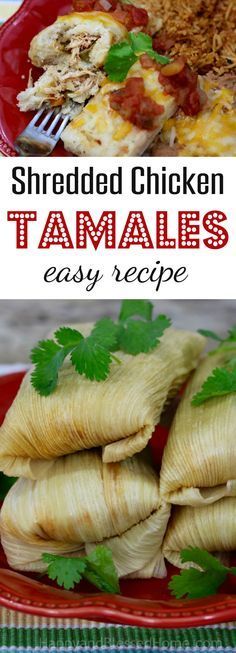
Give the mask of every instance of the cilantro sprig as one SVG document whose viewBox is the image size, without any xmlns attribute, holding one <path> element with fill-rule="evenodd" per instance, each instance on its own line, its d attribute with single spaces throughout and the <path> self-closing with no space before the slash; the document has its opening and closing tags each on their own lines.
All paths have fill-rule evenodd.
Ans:
<svg viewBox="0 0 236 653">
<path fill-rule="evenodd" d="M 200 598 L 215 594 L 219 588 L 224 582 L 229 574 L 236 575 L 236 567 L 226 567 L 216 558 L 208 552 L 202 550 L 198 548 L 191 547 L 181 551 L 180 557 L 182 563 L 190 562 L 200 567 L 200 569 L 192 568 L 182 570 L 179 575 L 173 575 L 168 586 L 173 596 L 178 599 L 185 597 L 191 599 Z"/>
<path fill-rule="evenodd" d="M 54 339 L 40 341 L 31 353 L 31 360 L 35 367 L 31 375 L 31 382 L 36 391 L 43 396 L 48 396 L 54 391 L 58 383 L 59 372 L 66 358 L 70 357 L 71 362 L 77 373 L 91 380 L 102 381 L 106 379 L 109 374 L 111 362 L 121 363 L 118 357 L 113 353 L 120 350 L 131 355 L 148 352 L 158 345 L 164 332 L 170 325 L 172 320 L 162 314 L 152 320 L 153 304 L 145 300 L 124 300 L 121 305 L 119 317 L 117 323 L 106 317 L 101 319 L 96 322 L 89 336 L 85 337 L 80 331 L 69 327 L 62 327 L 54 333 Z"/>
<path fill-rule="evenodd" d="M 159 342 L 164 330 L 170 326 L 170 319 L 163 315 L 159 315 L 155 320 L 148 322 L 129 320 L 123 327 L 120 332 L 119 343 L 121 350 L 132 355 L 136 355 L 141 352 L 146 353 L 153 349 Z"/>
<path fill-rule="evenodd" d="M 195 394 L 192 400 L 192 406 L 198 406 L 212 398 L 217 397 L 228 395 L 236 392 L 236 363 L 235 367 L 227 369 L 218 367 L 213 370 L 211 375 L 205 380 L 199 392 Z"/>
<path fill-rule="evenodd" d="M 137 316 L 141 317 L 146 320 L 152 320 L 153 306 L 152 302 L 148 300 L 122 300 L 119 316 L 119 321 L 123 322 L 132 317 Z"/>
<path fill-rule="evenodd" d="M 46 553 L 42 553 L 42 561 L 48 564 L 46 572 L 50 579 L 55 580 L 59 586 L 69 590 L 74 588 L 84 578 L 94 585 L 103 592 L 110 593 L 118 593 L 120 592 L 118 575 L 112 557 L 112 553 L 110 549 L 102 545 L 98 545 L 89 555 L 81 557 L 67 557 Z"/>
<path fill-rule="evenodd" d="M 225 352 L 225 362 L 223 366 L 214 368 L 211 373 L 204 382 L 200 390 L 192 397 L 192 406 L 198 406 L 213 398 L 228 395 L 236 392 L 236 327 L 234 326 L 228 331 L 227 336 L 223 338 L 213 331 L 200 329 L 199 333 L 218 342 L 218 347 L 212 351 L 211 351 L 209 355 L 215 354 L 217 352 Z"/>
<path fill-rule="evenodd" d="M 36 347 L 31 351 L 31 359 L 35 366 L 31 376 L 31 381 L 34 388 L 43 396 L 47 396 L 55 390 L 58 382 L 58 374 L 61 367 L 67 356 L 70 355 L 71 363 L 79 374 L 83 374 L 91 380 L 101 381 L 107 377 L 112 359 L 119 360 L 109 351 L 114 347 L 116 342 L 115 335 L 115 330 L 109 327 L 108 321 L 98 321 L 88 337 L 84 337 L 81 332 L 67 327 L 63 327 L 56 331 L 54 335 L 56 342 L 53 340 L 48 340 L 40 341 Z M 104 337 L 104 343 L 102 344 L 102 337 Z"/>
<path fill-rule="evenodd" d="M 136 33 L 130 32 L 127 40 L 118 43 L 111 46 L 108 53 L 105 63 L 104 68 L 109 79 L 114 82 L 122 82 L 126 77 L 130 68 L 138 59 L 140 55 L 145 54 L 160 64 L 165 65 L 171 61 L 168 57 L 158 54 L 153 48 L 152 43 L 152 39 L 149 35 L 142 32 Z"/>
<path fill-rule="evenodd" d="M 228 329 L 227 335 L 224 339 L 215 332 L 210 330 L 199 329 L 198 332 L 202 335 L 206 337 L 210 338 L 218 342 L 219 343 L 217 349 L 214 350 L 210 352 L 210 355 L 214 353 L 219 350 L 222 351 L 228 350 L 233 343 L 235 343 L 233 346 L 236 347 L 236 330 L 236 326 L 233 326 L 229 331 Z"/>
</svg>

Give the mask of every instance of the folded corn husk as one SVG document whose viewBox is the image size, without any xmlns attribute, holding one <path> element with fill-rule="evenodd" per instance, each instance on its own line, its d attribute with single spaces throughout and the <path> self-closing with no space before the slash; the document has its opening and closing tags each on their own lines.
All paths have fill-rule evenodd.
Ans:
<svg viewBox="0 0 236 653">
<path fill-rule="evenodd" d="M 211 503 L 225 496 L 236 496 L 236 449 L 235 445 L 236 429 L 236 401 L 235 394 L 214 398 L 199 406 L 191 406 L 191 400 L 194 394 L 199 391 L 203 383 L 210 374 L 214 368 L 224 365 L 226 360 L 226 353 L 220 352 L 209 356 L 202 362 L 189 383 L 183 398 L 177 410 L 164 453 L 160 478 L 160 487 L 161 495 L 168 501 L 175 504 L 197 506 Z"/>
<path fill-rule="evenodd" d="M 11 476 L 22 476 L 37 478 L 49 472 L 52 459 L 69 453 L 102 445 L 104 446 L 103 457 L 104 462 L 111 462 L 121 460 L 145 448 L 157 423 L 167 399 L 174 394 L 193 368 L 195 368 L 205 343 L 203 336 L 191 332 L 168 329 L 163 336 L 159 345 L 151 353 L 132 356 L 119 352 L 120 364 L 113 362 L 107 379 L 102 382 L 91 381 L 77 374 L 69 361 L 65 363 L 59 376 L 59 382 L 55 391 L 46 398 L 39 395 L 33 388 L 30 382 L 30 372 L 25 378 L 0 430 L 0 470 Z M 86 334 L 90 332 L 92 325 L 77 325 Z"/>
<path fill-rule="evenodd" d="M 185 506 L 176 506 L 173 510 L 164 541 L 163 548 L 163 552 L 166 559 L 174 565 L 178 567 L 188 567 L 193 565 L 190 563 L 181 563 L 180 556 L 180 551 L 191 546 L 215 553 L 235 551 L 236 547 L 236 499 L 232 497 L 230 498 L 224 498 L 211 505 L 195 507 Z"/>
<path fill-rule="evenodd" d="M 145 577 L 165 575 L 165 567 L 161 547 L 170 512 L 169 505 L 160 505 L 158 482 L 158 477 L 150 465 L 139 455 L 125 461 L 108 465 L 102 463 L 101 453 L 97 450 L 67 456 L 54 461 L 48 476 L 37 481 L 21 478 L 12 487 L 4 501 L 1 513 L 1 541 L 10 566 L 17 570 L 44 571 L 46 566 L 41 559 L 42 553 L 46 552 L 69 555 L 84 555 L 100 541 L 111 548 L 114 560 L 119 576 L 130 575 Z"/>
</svg>

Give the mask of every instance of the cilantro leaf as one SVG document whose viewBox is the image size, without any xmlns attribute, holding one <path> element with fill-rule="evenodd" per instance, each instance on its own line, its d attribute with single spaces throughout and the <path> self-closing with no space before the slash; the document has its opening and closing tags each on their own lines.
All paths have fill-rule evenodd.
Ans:
<svg viewBox="0 0 236 653">
<path fill-rule="evenodd" d="M 221 368 L 218 367 L 213 370 L 211 375 L 206 379 L 202 386 L 201 390 L 193 396 L 192 400 L 191 405 L 198 406 L 210 399 L 214 397 L 227 395 L 236 392 L 236 368 L 231 369 Z"/>
<path fill-rule="evenodd" d="M 214 556 L 208 552 L 201 549 L 197 547 L 189 547 L 189 548 L 182 550 L 180 556 L 182 564 L 188 562 L 193 562 L 204 570 L 222 571 L 222 564 L 219 559 Z"/>
<path fill-rule="evenodd" d="M 91 380 L 101 381 L 107 378 L 112 360 L 118 363 L 122 362 L 113 354 L 121 348 L 125 352 L 135 355 L 141 352 L 148 352 L 156 346 L 165 329 L 170 325 L 170 319 L 161 314 L 152 321 L 153 304 L 149 301 L 143 300 L 126 300 L 122 302 L 118 323 L 106 317 L 97 321 L 89 336 L 85 338 L 79 330 L 68 327 L 61 327 L 54 332 L 54 339 L 40 341 L 31 353 L 31 359 L 35 366 L 31 376 L 31 383 L 40 395 L 47 396 L 55 390 L 58 382 L 58 375 L 66 357 L 70 355 L 71 362 L 77 372 Z M 137 320 L 131 318 L 138 315 L 141 319 Z"/>
<path fill-rule="evenodd" d="M 104 67 L 106 73 L 111 81 L 118 82 L 122 82 L 126 77 L 131 66 L 137 61 L 139 56 L 145 53 L 152 58 L 162 64 L 166 64 L 170 62 L 169 58 L 159 54 L 153 50 L 151 37 L 145 33 L 141 32 L 136 33 L 130 32 L 128 40 L 112 45 L 107 56 Z"/>
<path fill-rule="evenodd" d="M 135 316 L 140 316 L 147 320 L 152 320 L 153 303 L 147 300 L 123 300 L 121 306 L 119 317 L 119 321 L 125 321 L 129 318 Z"/>
<path fill-rule="evenodd" d="M 86 579 L 100 589 L 101 591 L 111 593 L 119 593 L 120 591 L 118 578 L 114 563 L 112 558 L 112 554 L 110 549 L 102 545 L 98 545 L 86 558 L 86 569 L 84 575 Z"/>
<path fill-rule="evenodd" d="M 233 341 L 236 341 L 236 326 L 233 326 L 228 332 L 228 338 L 225 340 L 229 342 Z"/>
<path fill-rule="evenodd" d="M 117 324 L 110 318 L 103 318 L 98 320 L 92 330 L 91 335 L 99 343 L 110 351 L 115 351 L 117 348 L 117 337 L 119 328 Z"/>
<path fill-rule="evenodd" d="M 63 346 L 71 346 L 73 347 L 78 344 L 78 343 L 83 337 L 83 335 L 77 330 L 72 328 L 66 327 L 60 327 L 54 334 L 54 336 L 59 344 Z"/>
<path fill-rule="evenodd" d="M 170 320 L 164 316 L 160 315 L 153 321 L 145 322 L 140 320 L 140 321 L 130 319 L 123 327 L 120 332 L 119 338 L 120 348 L 127 353 L 134 355 L 141 353 L 146 353 L 155 348 L 159 341 L 159 338 L 163 335 L 164 331 L 170 324 Z"/>
<path fill-rule="evenodd" d="M 152 323 L 142 321 L 130 320 L 123 328 L 120 333 L 120 347 L 123 351 L 132 355 L 136 355 L 142 352 L 146 353 L 155 347 L 156 343 L 156 337 L 154 332 L 153 334 Z"/>
<path fill-rule="evenodd" d="M 155 334 L 157 338 L 160 338 L 163 334 L 165 330 L 171 326 L 171 319 L 166 316 L 163 314 L 159 314 L 152 323 Z"/>
<path fill-rule="evenodd" d="M 221 342 L 224 340 L 214 332 L 210 330 L 200 329 L 198 329 L 198 333 L 199 333 L 204 336 L 208 338 L 210 338 L 217 341 Z"/>
<path fill-rule="evenodd" d="M 221 367 L 216 367 L 204 382 L 199 392 L 194 395 L 192 399 L 192 405 L 197 406 L 214 397 L 227 395 L 236 392 L 236 357 L 235 353 L 236 347 L 236 326 L 233 326 L 228 332 L 227 337 L 222 338 L 213 331 L 199 329 L 199 333 L 205 336 L 215 340 L 219 343 L 217 348 L 209 352 L 210 357 L 216 353 L 226 353 L 223 363 Z"/>
<path fill-rule="evenodd" d="M 31 361 L 36 365 L 31 375 L 31 383 L 41 396 L 48 396 L 56 387 L 58 380 L 58 373 L 68 352 L 63 349 L 56 343 L 52 340 L 45 340 L 39 342 L 37 347 L 34 348 L 31 353 Z"/>
<path fill-rule="evenodd" d="M 165 65 L 171 62 L 170 58 L 160 54 L 153 50 L 147 50 L 146 53 L 149 57 L 153 59 L 162 65 Z"/>
<path fill-rule="evenodd" d="M 105 379 L 108 375 L 111 361 L 111 355 L 109 351 L 98 342 L 96 340 L 91 334 L 90 336 L 81 340 L 77 347 L 71 352 L 71 361 L 78 373 L 85 375 L 88 379 L 100 381 Z"/>
<path fill-rule="evenodd" d="M 110 593 L 120 593 L 118 576 L 116 570 L 112 557 L 111 550 L 102 545 L 98 545 L 88 556 L 78 557 L 67 557 L 46 553 L 42 553 L 42 561 L 48 564 L 47 571 L 49 578 L 56 581 L 58 585 L 68 589 L 73 589 L 75 585 L 85 578 L 101 590 Z"/>
<path fill-rule="evenodd" d="M 167 56 L 160 55 L 153 49 L 152 44 L 152 38 L 145 33 L 139 32 L 138 33 L 130 32 L 129 35 L 129 40 L 135 55 L 140 55 L 145 53 L 151 58 L 164 65 L 170 62 L 170 58 L 166 57 Z"/>
<path fill-rule="evenodd" d="M 137 57 L 133 51 L 131 46 L 128 41 L 124 41 L 113 45 L 110 47 L 104 66 L 105 72 L 110 80 L 116 82 L 122 82 L 126 77 L 131 66 L 137 61 Z"/>
<path fill-rule="evenodd" d="M 179 575 L 173 576 L 168 586 L 174 596 L 179 599 L 183 597 L 186 597 L 190 599 L 199 598 L 215 594 L 220 586 L 225 581 L 227 574 L 227 572 L 200 571 L 194 568 L 182 570 Z"/>
<path fill-rule="evenodd" d="M 141 32 L 135 33 L 130 31 L 129 36 L 129 40 L 132 48 L 136 55 L 144 53 L 148 50 L 152 49 L 152 38 L 148 34 Z"/>
<path fill-rule="evenodd" d="M 230 343 L 235 342 L 236 344 L 236 326 L 233 326 L 229 331 L 228 329 L 228 334 L 226 338 L 221 337 L 213 331 L 209 330 L 199 329 L 198 332 L 202 335 L 206 337 L 208 337 L 219 342 L 220 343 L 217 349 L 213 353 L 219 349 L 220 351 L 224 350 L 224 346 L 225 344 L 227 349 L 227 343 Z"/>
<path fill-rule="evenodd" d="M 169 588 L 174 596 L 179 599 L 185 596 L 190 599 L 203 597 L 215 594 L 224 581 L 225 581 L 228 574 L 236 575 L 236 568 L 234 567 L 229 568 L 225 566 L 216 558 L 208 552 L 200 549 L 192 547 L 188 549 L 184 549 L 180 554 L 181 562 L 191 562 L 201 567 L 202 571 L 195 568 L 185 569 L 181 570 L 180 575 L 173 575 L 169 584 Z"/>
<path fill-rule="evenodd" d="M 48 563 L 47 573 L 50 579 L 56 581 L 59 586 L 62 586 L 66 589 L 73 589 L 75 585 L 80 582 L 83 576 L 84 572 L 86 568 L 86 563 L 84 558 L 72 558 L 55 555 L 47 553 L 42 553 L 42 560 L 46 563 Z"/>
</svg>

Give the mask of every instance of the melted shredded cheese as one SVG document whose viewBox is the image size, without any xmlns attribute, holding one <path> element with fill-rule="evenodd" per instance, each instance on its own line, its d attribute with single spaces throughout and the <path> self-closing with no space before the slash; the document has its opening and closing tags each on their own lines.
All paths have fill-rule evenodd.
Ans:
<svg viewBox="0 0 236 653">
<path fill-rule="evenodd" d="M 109 97 L 111 92 L 124 86 L 125 82 L 119 83 L 106 82 L 95 96 L 84 108 L 80 116 L 69 124 L 63 133 L 62 138 L 67 149 L 78 154 L 94 156 L 134 156 L 143 152 L 152 140 L 155 134 L 161 130 L 164 122 L 175 112 L 176 106 L 174 98 L 166 94 L 158 79 L 157 71 L 153 68 L 145 70 L 138 61 L 130 69 L 128 77 L 140 77 L 144 78 L 145 93 L 154 100 L 163 106 L 164 112 L 157 116 L 154 130 L 149 132 L 140 129 L 130 122 L 126 120 L 117 112 L 110 107 Z"/>
<path fill-rule="evenodd" d="M 236 156 L 236 111 L 234 107 L 234 93 L 228 89 L 213 89 L 207 81 L 208 89 L 206 84 L 204 90 L 208 90 L 208 100 L 205 108 L 195 117 L 184 116 L 182 113 L 166 122 L 163 129 L 162 140 L 165 144 L 173 145 L 173 134 L 175 138 L 175 143 L 180 149 L 179 155 L 184 156 Z"/>
</svg>

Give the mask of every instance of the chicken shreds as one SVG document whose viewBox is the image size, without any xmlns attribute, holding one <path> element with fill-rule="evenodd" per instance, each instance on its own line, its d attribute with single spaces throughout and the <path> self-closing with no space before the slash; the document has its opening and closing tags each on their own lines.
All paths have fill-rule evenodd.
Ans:
<svg viewBox="0 0 236 653">
<path fill-rule="evenodd" d="M 156 0 L 156 9 L 163 21 L 163 28 L 157 35 L 153 46 L 160 52 L 169 52 L 171 56 L 184 56 L 190 65 L 197 71 L 202 74 L 212 71 L 219 75 L 231 72 L 236 72 L 236 0 L 175 0 Z"/>
<path fill-rule="evenodd" d="M 104 12 L 72 13 L 65 16 L 59 16 L 55 22 L 47 27 L 34 37 L 30 44 L 29 57 L 34 65 L 44 69 L 43 73 L 34 84 L 19 93 L 17 99 L 21 111 L 35 110 L 40 108 L 45 102 L 47 107 L 62 106 L 62 113 L 68 113 L 72 117 L 80 112 L 84 103 L 93 96 L 97 94 L 102 83 L 105 75 L 101 69 L 111 45 L 125 38 L 127 34 L 126 28 L 111 16 Z"/>
<path fill-rule="evenodd" d="M 104 78 L 103 72 L 84 67 L 80 69 L 74 64 L 68 65 L 50 65 L 36 82 L 18 95 L 19 106 L 22 111 L 35 110 L 39 109 L 45 102 L 51 106 L 59 106 L 63 105 L 63 113 L 77 114 L 80 109 L 80 105 L 93 95 L 97 93 Z"/>
</svg>

